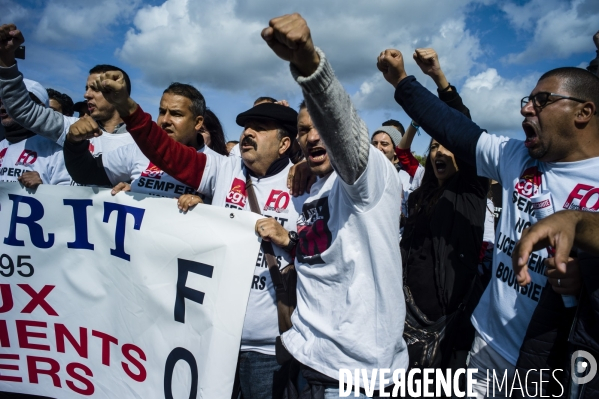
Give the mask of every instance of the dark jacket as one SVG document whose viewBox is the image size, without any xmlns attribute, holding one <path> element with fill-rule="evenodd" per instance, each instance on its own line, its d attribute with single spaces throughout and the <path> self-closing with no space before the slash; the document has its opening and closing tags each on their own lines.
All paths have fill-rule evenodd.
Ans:
<svg viewBox="0 0 599 399">
<path fill-rule="evenodd" d="M 475 166 L 455 155 L 458 171 L 445 185 L 436 205 L 431 210 L 429 227 L 432 241 L 436 294 L 443 308 L 443 314 L 448 315 L 455 312 L 474 283 L 466 309 L 452 325 L 459 330 L 449 329 L 442 347 L 444 357 L 454 349 L 465 350 L 470 348 L 474 335 L 474 331 L 469 319 L 484 289 L 478 278 L 477 268 L 483 236 L 486 211 L 486 200 L 490 180 L 477 176 Z M 425 203 L 421 210 L 415 211 L 415 204 L 420 194 L 418 188 L 408 199 L 408 217 L 402 240 L 402 257 L 408 258 L 412 236 L 417 226 L 410 222 L 410 217 L 416 212 L 427 212 Z M 471 114 L 454 87 L 452 92 L 439 92 L 439 98 L 469 118 Z M 404 272 L 411 272 L 409 264 Z"/>
<path fill-rule="evenodd" d="M 532 394 L 536 388 L 533 384 L 541 380 L 540 369 L 550 369 L 555 372 L 554 377 L 545 371 L 540 394 L 556 397 L 575 399 L 599 398 L 599 375 L 580 387 L 577 393 L 572 392 L 571 375 L 572 356 L 577 349 L 587 351 L 599 362 L 599 257 L 581 253 L 578 259 L 583 286 L 578 306 L 574 308 L 565 308 L 561 296 L 555 293 L 549 284 L 544 289 L 527 330 L 516 366 L 520 377 L 529 373 L 528 391 Z M 520 392 L 514 391 L 514 398 L 526 397 Z"/>
</svg>

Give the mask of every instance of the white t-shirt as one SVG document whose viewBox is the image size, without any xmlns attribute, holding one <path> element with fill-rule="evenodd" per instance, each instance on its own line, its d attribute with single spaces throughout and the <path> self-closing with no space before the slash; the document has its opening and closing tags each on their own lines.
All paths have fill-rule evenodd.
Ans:
<svg viewBox="0 0 599 399">
<path fill-rule="evenodd" d="M 195 193 L 195 189 L 185 185 L 164 172 L 156 166 L 142 153 L 137 144 L 133 144 L 123 145 L 112 151 L 105 152 L 102 156 L 102 161 L 105 171 L 113 186 L 121 182 L 131 182 L 131 191 L 136 192 L 164 197 L 178 197 L 184 194 L 190 194 Z M 204 145 L 198 152 L 212 153 L 215 156 L 221 156 Z"/>
<path fill-rule="evenodd" d="M 406 217 L 408 213 L 407 205 L 407 201 L 410 194 L 419 187 L 420 187 L 424 173 L 424 167 L 421 165 L 419 165 L 414 175 L 415 176 L 410 176 L 406 171 L 402 169 L 398 172 L 402 185 L 403 189 L 402 208 L 402 212 Z"/>
<path fill-rule="evenodd" d="M 276 296 L 266 260 L 261 249 L 258 255 L 244 322 L 241 345 L 241 351 L 253 351 L 275 356 L 275 340 L 279 334 Z M 198 192 L 213 197 L 212 205 L 221 206 L 250 211 L 250 206 L 246 191 L 246 169 L 241 158 L 217 156 L 207 153 L 207 161 Z M 298 212 L 307 196 L 294 197 L 289 194 L 287 187 L 287 175 L 293 163 L 289 163 L 284 169 L 276 175 L 265 178 L 252 177 L 256 198 L 264 216 L 273 217 L 289 231 L 295 231 Z M 290 254 L 273 244 L 275 254 L 281 269 L 293 261 Z"/>
<path fill-rule="evenodd" d="M 494 205 L 491 199 L 487 198 L 487 202 L 485 218 L 484 229 L 483 242 L 494 243 L 495 241 L 495 235 L 494 218 L 495 220 L 494 211 Z"/>
<path fill-rule="evenodd" d="M 555 212 L 566 209 L 575 209 L 595 212 L 599 210 L 599 157 L 576 162 L 546 163 L 531 158 L 522 141 L 495 136 L 483 133 L 477 144 L 477 170 L 479 175 L 491 178 L 499 182 L 503 188 L 502 214 L 497 229 L 491 280 L 472 316 L 473 325 L 487 343 L 508 361 L 515 365 L 525 333 L 546 282 L 544 260 L 548 255 L 545 249 L 532 253 L 528 263 L 532 282 L 525 287 L 519 287 L 512 269 L 512 253 L 515 243 L 520 239 L 523 229 L 536 222 L 530 198 L 548 190 L 552 195 Z"/>
<path fill-rule="evenodd" d="M 71 185 L 71 179 L 65 167 L 62 147 L 52 141 L 37 135 L 31 137 L 14 144 L 9 143 L 6 139 L 0 142 L 0 181 L 5 182 L 16 182 L 19 176 L 27 171 L 33 171 L 38 172 L 43 184 L 58 185 Z"/>
<path fill-rule="evenodd" d="M 95 157 L 103 153 L 115 150 L 121 146 L 135 143 L 133 139 L 129 133 L 125 131 L 118 133 L 109 133 L 103 130 L 103 134 L 98 137 L 94 137 L 90 139 L 89 149 L 93 156 Z M 60 146 L 64 146 L 64 142 L 68 133 L 70 126 L 80 119 L 76 117 L 63 116 L 63 131 L 57 142 Z M 117 130 L 119 131 L 124 130 L 124 126 Z"/>
<path fill-rule="evenodd" d="M 406 345 L 402 337 L 405 315 L 401 256 L 398 243 L 400 210 L 397 205 L 402 188 L 396 169 L 380 151 L 370 145 L 368 164 L 364 172 L 352 186 L 344 183 L 335 172 L 315 183 L 302 209 L 302 214 L 298 220 L 298 232 L 300 240 L 296 249 L 296 267 L 298 275 L 297 307 L 292 317 L 293 327 L 282 335 L 284 345 L 299 362 L 335 379 L 339 379 L 339 368 L 358 369 L 387 368 L 393 370 L 408 367 L 408 355 Z"/>
</svg>

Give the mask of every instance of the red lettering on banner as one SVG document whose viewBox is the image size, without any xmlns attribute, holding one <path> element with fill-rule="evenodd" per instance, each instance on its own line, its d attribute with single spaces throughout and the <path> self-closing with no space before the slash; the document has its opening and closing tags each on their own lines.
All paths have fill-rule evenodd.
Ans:
<svg viewBox="0 0 599 399">
<path fill-rule="evenodd" d="M 142 363 L 132 356 L 130 352 L 136 352 L 140 359 L 144 361 L 146 360 L 146 356 L 144 352 L 138 347 L 132 344 L 124 344 L 121 349 L 124 357 L 130 362 L 139 370 L 139 375 L 132 372 L 128 364 L 124 362 L 121 362 L 123 369 L 127 375 L 135 381 L 139 382 L 143 382 L 147 377 L 147 373 Z"/>
<path fill-rule="evenodd" d="M 34 327 L 47 328 L 47 322 L 24 320 L 16 320 L 16 327 L 18 340 L 20 348 L 25 349 L 29 349 L 46 351 L 50 351 L 50 345 L 45 345 L 37 344 L 29 342 L 29 338 L 36 338 L 45 339 L 47 338 L 46 334 L 42 332 L 38 332 L 28 331 L 26 327 Z"/>
<path fill-rule="evenodd" d="M 79 328 L 80 341 L 79 343 L 66 327 L 62 324 L 57 323 L 55 326 L 55 332 L 57 351 L 61 353 L 65 353 L 65 338 L 70 342 L 72 346 L 80 357 L 84 358 L 88 358 L 88 352 L 87 329 L 83 327 Z"/>
<path fill-rule="evenodd" d="M 56 287 L 52 285 L 45 285 L 39 293 L 37 292 L 27 284 L 17 284 L 21 289 L 31 296 L 31 300 L 20 313 L 32 313 L 34 309 L 38 306 L 42 307 L 47 314 L 53 316 L 58 316 L 58 313 L 47 303 L 45 299 L 48 294 Z"/>
<path fill-rule="evenodd" d="M 8 333 L 6 320 L 0 320 L 0 347 L 10 347 L 10 342 Z"/>
<path fill-rule="evenodd" d="M 32 165 L 37 159 L 37 152 L 25 149 L 20 155 L 15 165 Z"/>
<path fill-rule="evenodd" d="M 0 375 L 0 381 L 22 382 L 22 378 L 17 376 L 12 376 Z M 0 360 L 19 360 L 20 355 L 16 354 L 12 355 L 13 354 L 0 354 Z M 17 365 L 4 364 L 0 363 L 0 370 L 13 370 L 18 371 L 19 369 L 18 363 Z"/>
<path fill-rule="evenodd" d="M 61 388 L 61 384 L 59 376 L 57 374 L 60 368 L 59 363 L 55 360 L 50 358 L 30 356 L 27 356 L 27 365 L 30 383 L 39 384 L 38 374 L 44 374 L 50 376 L 52 380 L 54 386 Z M 37 363 L 45 363 L 51 366 L 49 369 L 42 369 L 38 368 Z"/>
<path fill-rule="evenodd" d="M 92 336 L 102 339 L 102 364 L 107 365 L 105 366 L 110 366 L 110 342 L 118 346 L 118 339 L 105 333 L 100 332 L 92 329 Z"/>
<path fill-rule="evenodd" d="M 94 385 L 86 378 L 80 374 L 77 374 L 76 370 L 79 369 L 83 371 L 86 376 L 92 377 L 93 375 L 91 370 L 86 366 L 82 364 L 78 363 L 69 363 L 66 368 L 67 374 L 72 378 L 85 385 L 85 389 L 78 388 L 72 381 L 66 379 L 66 384 L 70 389 L 79 394 L 88 396 L 93 394 L 95 390 Z"/>
<path fill-rule="evenodd" d="M 13 308 L 13 301 L 11 288 L 9 284 L 0 284 L 0 294 L 2 302 L 2 306 L 0 308 L 0 313 L 5 313 L 9 311 Z"/>
</svg>

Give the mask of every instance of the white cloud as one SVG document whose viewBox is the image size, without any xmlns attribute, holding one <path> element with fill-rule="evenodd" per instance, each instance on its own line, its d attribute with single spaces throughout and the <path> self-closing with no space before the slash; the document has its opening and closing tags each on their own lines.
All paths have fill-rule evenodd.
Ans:
<svg viewBox="0 0 599 399">
<path fill-rule="evenodd" d="M 464 35 L 464 14 L 468 5 L 481 0 L 458 0 L 451 2 L 424 0 L 417 2 L 386 0 L 375 3 L 365 0 L 356 0 L 349 3 L 339 0 L 326 1 L 308 0 L 301 3 L 291 4 L 274 0 L 234 0 L 194 2 L 190 0 L 167 0 L 159 6 L 147 6 L 137 12 L 134 22 L 135 29 L 128 32 L 125 42 L 117 54 L 123 60 L 140 68 L 149 81 L 161 87 L 173 80 L 197 82 L 204 86 L 229 91 L 258 91 L 276 96 L 289 96 L 292 90 L 298 92 L 290 77 L 288 67 L 275 56 L 260 38 L 260 33 L 271 18 L 287 13 L 298 11 L 307 19 L 315 43 L 325 51 L 337 74 L 345 84 L 360 85 L 376 71 L 375 60 L 380 51 L 389 47 L 399 47 L 410 50 L 432 43 L 437 38 L 442 49 L 444 40 L 455 43 L 457 34 L 465 43 L 461 46 L 453 46 L 462 52 L 448 58 L 447 69 L 463 76 L 462 69 L 468 69 L 476 52 L 469 53 L 468 46 L 478 44 L 469 34 Z M 447 21 L 453 21 L 454 25 L 448 25 Z M 443 24 L 445 31 L 438 30 Z"/>
<path fill-rule="evenodd" d="M 2 18 L 3 24 L 8 23 L 14 23 L 18 25 L 24 18 L 28 16 L 28 11 L 24 7 L 17 3 L 13 1 L 9 0 L 0 0 L 0 10 L 2 10 Z"/>
<path fill-rule="evenodd" d="M 521 130 L 520 126 L 523 118 L 520 112 L 520 100 L 531 92 L 535 85 L 538 76 L 527 76 L 522 78 L 508 79 L 500 76 L 495 68 L 490 68 L 485 71 L 471 77 L 466 80 L 460 92 L 465 105 L 469 108 L 473 119 L 478 125 L 492 133 L 512 132 Z"/>
<path fill-rule="evenodd" d="M 593 51 L 592 37 L 598 27 L 599 15 L 599 2 L 595 0 L 574 0 L 570 2 L 559 2 L 555 0 L 533 0 L 521 7 L 511 3 L 506 4 L 503 9 L 513 26 L 523 31 L 523 34 L 533 34 L 532 38 L 525 50 L 519 53 L 511 54 L 506 57 L 507 63 L 524 64 L 534 62 L 545 58 L 566 58 L 574 54 Z"/>
<path fill-rule="evenodd" d="M 123 1 L 115 0 L 100 0 L 93 3 L 68 1 L 50 1 L 43 11 L 35 35 L 37 40 L 42 43 L 48 43 L 60 45 L 74 45 L 80 40 L 93 40 L 96 44 L 102 41 L 102 37 L 111 34 L 110 27 L 126 20 L 139 5 L 140 0 Z"/>
</svg>

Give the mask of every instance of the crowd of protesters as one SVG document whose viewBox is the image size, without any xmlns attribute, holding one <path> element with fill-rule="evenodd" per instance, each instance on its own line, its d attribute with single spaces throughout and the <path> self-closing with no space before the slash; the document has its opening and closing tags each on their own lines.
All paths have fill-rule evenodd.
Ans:
<svg viewBox="0 0 599 399">
<path fill-rule="evenodd" d="M 581 347 L 599 357 L 599 273 L 597 267 L 599 192 L 599 81 L 596 70 L 564 67 L 545 72 L 521 103 L 525 141 L 496 136 L 479 127 L 454 86 L 450 84 L 433 49 L 416 49 L 412 58 L 437 87 L 437 97 L 406 72 L 401 51 L 387 48 L 375 59 L 378 69 L 395 90 L 394 98 L 411 119 L 406 130 L 398 120 L 389 120 L 369 133 L 322 50 L 313 44 L 307 23 L 297 13 L 273 19 L 261 35 L 266 43 L 289 67 L 305 98 L 296 110 L 285 101 L 263 96 L 235 119 L 243 131 L 238 141 L 226 141 L 221 123 L 196 86 L 174 82 L 163 91 L 156 122 L 131 97 L 131 82 L 125 70 L 107 64 L 90 68 L 83 101 L 75 104 L 69 96 L 22 77 L 14 54 L 25 38 L 15 25 L 0 25 L 0 115 L 5 137 L 0 143 L 0 182 L 18 181 L 32 190 L 41 184 L 107 187 L 116 195 L 128 191 L 178 199 L 176 205 L 184 213 L 200 203 L 261 213 L 254 230 L 262 238 L 244 322 L 233 398 L 339 398 L 339 369 L 371 369 L 476 368 L 475 398 L 485 398 L 490 369 L 507 376 L 541 373 L 523 384 L 536 384 L 540 396 L 591 398 L 599 395 L 599 376 L 583 386 L 574 383 L 571 354 Z M 431 136 L 424 167 L 415 159 L 410 147 L 420 127 Z M 375 397 L 384 396 L 394 388 L 375 382 Z M 560 370 L 553 382 L 542 376 L 543 369 Z M 548 213 L 540 199 L 549 199 L 554 215 Z M 599 32 L 593 37 L 599 50 Z"/>
</svg>

